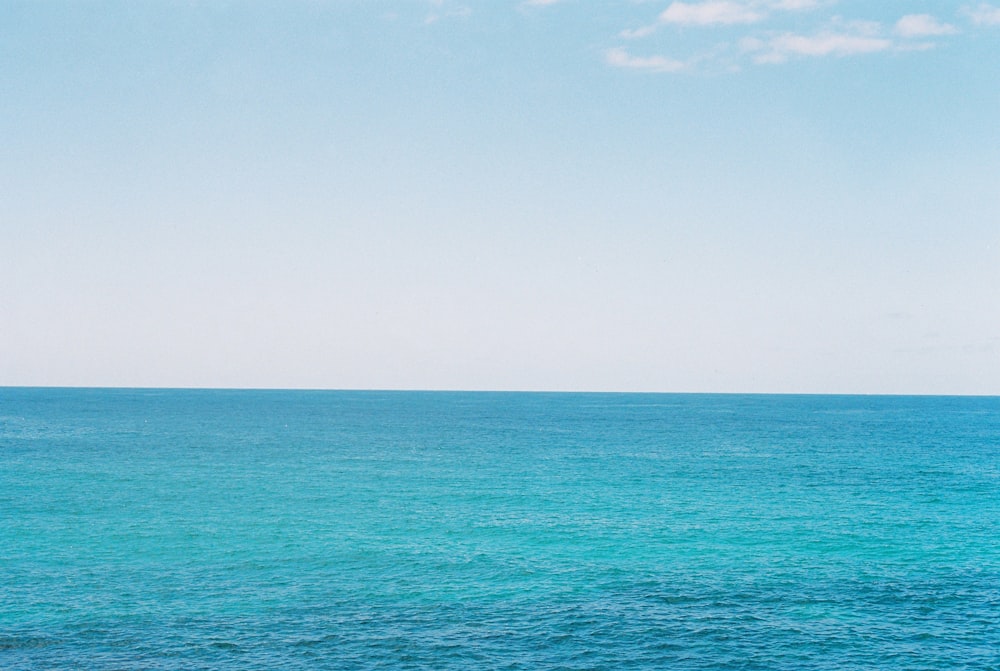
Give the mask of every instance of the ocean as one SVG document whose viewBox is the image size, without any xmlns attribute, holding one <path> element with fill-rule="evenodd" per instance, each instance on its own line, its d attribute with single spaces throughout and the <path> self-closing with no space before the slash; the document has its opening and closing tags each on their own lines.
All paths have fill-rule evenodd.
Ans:
<svg viewBox="0 0 1000 671">
<path fill-rule="evenodd" d="M 678 669 L 842 670 L 851 669 L 1000 669 L 1000 398 L 734 395 L 52 389 L 0 388 L 0 668 L 7 670 L 299 669 L 488 670 Z"/>
</svg>

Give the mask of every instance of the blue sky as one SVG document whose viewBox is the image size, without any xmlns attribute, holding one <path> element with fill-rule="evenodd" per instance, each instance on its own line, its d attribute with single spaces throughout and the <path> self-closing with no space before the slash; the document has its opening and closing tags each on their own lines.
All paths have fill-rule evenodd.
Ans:
<svg viewBox="0 0 1000 671">
<path fill-rule="evenodd" d="M 755 0 L 692 2 L 313 1 L 309 2 L 4 2 L 0 19 L 0 385 L 156 386 L 1000 394 L 1000 3 Z"/>
</svg>

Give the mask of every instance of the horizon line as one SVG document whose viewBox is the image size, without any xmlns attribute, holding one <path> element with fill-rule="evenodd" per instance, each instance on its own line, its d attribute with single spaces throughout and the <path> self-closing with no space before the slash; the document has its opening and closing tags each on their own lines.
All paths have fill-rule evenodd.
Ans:
<svg viewBox="0 0 1000 671">
<path fill-rule="evenodd" d="M 260 392 L 301 392 L 356 393 L 497 394 L 626 395 L 721 396 L 797 396 L 919 398 L 1000 398 L 1000 394 L 912 393 L 868 392 L 793 392 L 729 391 L 651 391 L 629 390 L 574 390 L 552 389 L 496 389 L 474 388 L 468 389 L 446 388 L 364 388 L 280 387 L 224 387 L 202 386 L 147 386 L 113 385 L 109 386 L 93 385 L 14 385 L 0 384 L 0 390 L 53 390 L 106 391 L 177 391 Z"/>
</svg>

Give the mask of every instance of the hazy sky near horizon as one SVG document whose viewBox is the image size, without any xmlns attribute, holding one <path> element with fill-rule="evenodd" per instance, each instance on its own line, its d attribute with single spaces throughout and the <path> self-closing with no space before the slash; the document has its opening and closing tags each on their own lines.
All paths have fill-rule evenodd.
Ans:
<svg viewBox="0 0 1000 671">
<path fill-rule="evenodd" d="M 0 5 L 0 385 L 158 386 L 1000 394 L 1000 3 L 934 1 L 856 2 L 846 0 L 556 1 L 36 2 L 11 0 Z"/>
</svg>

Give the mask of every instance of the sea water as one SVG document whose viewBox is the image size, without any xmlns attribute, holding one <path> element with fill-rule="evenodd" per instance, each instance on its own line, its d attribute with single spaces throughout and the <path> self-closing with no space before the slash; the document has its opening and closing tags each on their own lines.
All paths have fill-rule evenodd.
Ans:
<svg viewBox="0 0 1000 671">
<path fill-rule="evenodd" d="M 0 389 L 0 669 L 789 669 L 1000 669 L 1000 399 L 907 397 L 21 389 Z"/>
</svg>

